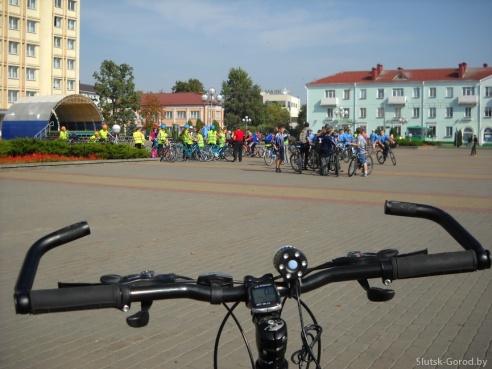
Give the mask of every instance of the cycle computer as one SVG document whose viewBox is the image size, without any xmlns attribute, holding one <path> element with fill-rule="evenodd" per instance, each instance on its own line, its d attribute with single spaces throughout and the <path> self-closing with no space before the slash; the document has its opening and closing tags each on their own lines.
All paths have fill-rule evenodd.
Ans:
<svg viewBox="0 0 492 369">
<path fill-rule="evenodd" d="M 273 276 L 271 274 L 267 274 L 260 278 L 256 278 L 249 276 L 245 277 L 245 282 L 248 293 L 248 298 L 247 305 L 253 313 L 267 313 L 281 310 L 282 306 L 280 296 L 273 280 Z"/>
</svg>

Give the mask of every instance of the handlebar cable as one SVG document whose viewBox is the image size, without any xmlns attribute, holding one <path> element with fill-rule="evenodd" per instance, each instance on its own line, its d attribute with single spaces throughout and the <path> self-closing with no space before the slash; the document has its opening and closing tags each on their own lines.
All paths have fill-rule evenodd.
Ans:
<svg viewBox="0 0 492 369">
<path fill-rule="evenodd" d="M 302 346 L 300 350 L 294 352 L 291 357 L 292 362 L 302 368 L 303 363 L 307 363 L 307 368 L 309 368 L 310 363 L 314 362 L 317 369 L 321 369 L 319 362 L 321 354 L 321 341 L 322 327 L 317 322 L 311 311 L 304 302 L 300 299 L 301 291 L 301 281 L 297 280 L 294 287 L 294 298 L 297 302 L 301 329 L 301 334 Z M 313 324 L 305 326 L 302 311 L 302 306 L 306 309 L 313 320 Z M 313 347 L 318 343 L 318 356 L 316 357 L 313 351 Z M 311 341 L 309 343 L 308 337 Z"/>
<path fill-rule="evenodd" d="M 224 317 L 217 333 L 214 348 L 214 369 L 218 369 L 218 353 L 219 343 L 223 328 L 224 328 L 225 324 L 231 315 L 234 320 L 239 330 L 247 349 L 249 356 L 251 364 L 252 369 L 255 369 L 254 359 L 251 348 L 244 331 L 240 323 L 237 318 L 233 312 L 237 306 L 242 302 L 240 301 L 236 301 L 231 308 L 225 303 L 222 304 L 228 312 Z"/>
</svg>

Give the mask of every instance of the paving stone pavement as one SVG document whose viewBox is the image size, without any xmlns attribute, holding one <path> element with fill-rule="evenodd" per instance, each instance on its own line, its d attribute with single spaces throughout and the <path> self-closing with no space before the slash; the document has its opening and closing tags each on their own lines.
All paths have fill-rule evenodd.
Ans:
<svg viewBox="0 0 492 369">
<path fill-rule="evenodd" d="M 342 176 L 317 177 L 311 171 L 298 176 L 286 165 L 279 174 L 260 159 L 244 158 L 242 163 L 212 162 L 161 163 L 155 160 L 92 165 L 67 165 L 9 169 L 0 169 L 0 291 L 4 297 L 0 302 L 0 369 L 77 368 L 212 368 L 215 336 L 225 312 L 223 307 L 190 300 L 156 301 L 151 309 L 149 326 L 139 329 L 129 328 L 124 319 L 137 311 L 137 305 L 127 314 L 114 309 L 39 315 L 16 315 L 12 298 L 14 285 L 26 251 L 40 237 L 72 223 L 87 219 L 91 229 L 91 235 L 48 252 L 41 261 L 34 288 L 56 288 L 56 282 L 97 282 L 102 274 L 134 274 L 146 269 L 195 277 L 204 272 L 221 271 L 240 279 L 246 274 L 261 275 L 273 271 L 272 258 L 279 246 L 290 244 L 303 250 L 312 266 L 355 250 L 374 251 L 386 248 L 397 248 L 403 253 L 428 248 L 430 253 L 459 250 L 460 246 L 436 224 L 426 220 L 383 215 L 383 204 L 386 199 L 416 202 L 440 207 L 449 212 L 488 249 L 492 249 L 492 150 L 480 150 L 475 158 L 464 149 L 412 150 L 396 149 L 397 166 L 376 164 L 372 175 L 366 178 Z M 370 303 L 357 282 L 335 283 L 302 296 L 324 328 L 322 339 L 322 368 L 492 368 L 492 270 L 473 273 L 395 281 L 396 298 L 386 303 Z M 228 322 L 220 342 L 219 368 L 249 368 L 248 357 L 237 328 Z M 283 314 L 289 325 L 289 355 L 300 348 L 299 325 L 294 301 L 288 301 Z M 236 312 L 254 349 L 254 337 L 249 312 L 241 305 Z M 374 280 L 372 284 L 380 286 L 382 281 Z M 480 367 L 478 360 L 488 361 Z"/>
</svg>

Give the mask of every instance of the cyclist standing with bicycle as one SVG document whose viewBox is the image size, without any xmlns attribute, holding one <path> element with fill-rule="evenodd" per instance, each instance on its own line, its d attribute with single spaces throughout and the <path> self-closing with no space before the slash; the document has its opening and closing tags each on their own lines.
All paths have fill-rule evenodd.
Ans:
<svg viewBox="0 0 492 369">
<path fill-rule="evenodd" d="M 283 125 L 279 125 L 281 126 L 278 126 L 278 130 L 277 134 L 276 134 L 273 142 L 273 146 L 276 153 L 276 173 L 281 173 L 280 165 L 284 159 L 285 149 L 285 141 L 288 140 L 289 136 L 285 133 L 285 128 Z"/>
<path fill-rule="evenodd" d="M 328 166 L 332 148 L 336 145 L 335 140 L 333 133 L 333 128 L 330 126 L 324 126 L 321 131 L 322 132 L 318 135 L 319 149 L 319 162 L 320 160 L 319 167 L 320 169 L 318 173 L 321 176 L 328 176 L 328 169 L 325 174 L 325 168 Z"/>
<path fill-rule="evenodd" d="M 367 141 L 364 134 L 364 129 L 363 129 L 359 127 L 356 131 L 357 135 L 357 142 L 353 142 L 348 145 L 354 146 L 358 148 L 358 155 L 361 165 L 363 165 L 363 172 L 361 176 L 363 177 L 367 177 L 367 170 L 366 153 Z"/>
<path fill-rule="evenodd" d="M 299 136 L 299 140 L 301 143 L 301 154 L 303 158 L 303 170 L 307 170 L 308 161 L 310 148 L 311 146 L 311 140 L 310 138 L 312 131 L 309 127 L 309 123 L 307 121 L 304 125 L 304 129 L 301 132 Z"/>
<path fill-rule="evenodd" d="M 385 134 L 385 133 L 384 129 L 381 129 L 380 134 L 377 139 L 377 145 L 382 149 L 384 161 L 387 159 L 388 152 L 389 146 L 389 136 Z"/>
</svg>

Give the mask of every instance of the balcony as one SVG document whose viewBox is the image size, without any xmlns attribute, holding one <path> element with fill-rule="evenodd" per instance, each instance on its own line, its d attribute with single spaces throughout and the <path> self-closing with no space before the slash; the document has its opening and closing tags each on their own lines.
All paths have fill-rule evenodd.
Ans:
<svg viewBox="0 0 492 369">
<path fill-rule="evenodd" d="M 389 97 L 388 98 L 388 105 L 405 105 L 407 101 L 407 100 L 406 96 L 391 96 Z"/>
<path fill-rule="evenodd" d="M 334 98 L 322 98 L 320 102 L 320 106 L 338 106 L 338 98 L 332 97 Z"/>
<path fill-rule="evenodd" d="M 458 99 L 458 104 L 461 105 L 477 105 L 478 103 L 478 96 L 476 95 L 466 95 L 464 96 L 459 96 Z"/>
</svg>

